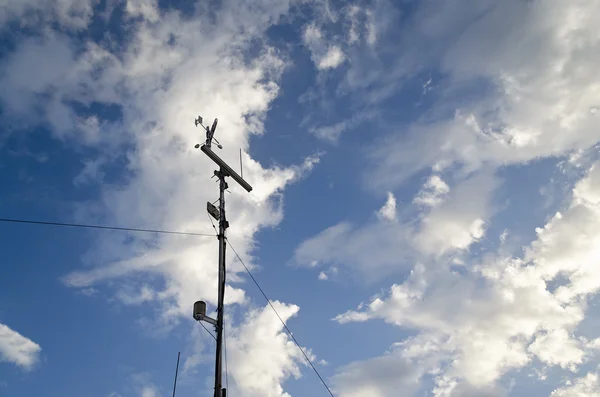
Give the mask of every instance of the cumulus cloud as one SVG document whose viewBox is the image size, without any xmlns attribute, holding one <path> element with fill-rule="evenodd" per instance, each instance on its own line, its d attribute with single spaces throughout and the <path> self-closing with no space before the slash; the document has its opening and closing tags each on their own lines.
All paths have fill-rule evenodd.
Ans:
<svg viewBox="0 0 600 397">
<path fill-rule="evenodd" d="M 421 227 L 415 239 L 423 252 L 440 255 L 452 250 L 463 250 L 468 249 L 470 245 L 484 236 L 485 230 L 485 223 L 494 214 L 495 209 L 491 202 L 491 198 L 494 192 L 499 185 L 499 180 L 494 176 L 488 173 L 481 173 L 468 178 L 455 186 L 454 191 L 445 200 L 442 204 L 436 206 L 424 215 L 421 221 Z M 434 178 L 437 200 L 436 204 L 441 203 L 441 196 L 449 190 L 448 186 Z M 423 198 L 423 191 L 415 199 Z M 430 193 L 429 198 L 431 204 L 433 199 Z M 429 179 L 425 189 L 429 189 Z"/>
<path fill-rule="evenodd" d="M 290 377 L 298 378 L 300 374 L 300 364 L 304 363 L 303 354 L 283 330 L 283 325 L 269 305 L 249 312 L 243 323 L 232 332 L 228 339 L 229 365 L 231 375 L 235 383 L 234 394 L 242 394 L 252 397 L 291 397 L 283 389 L 283 382 Z M 300 307 L 279 302 L 273 301 L 273 305 L 284 322 L 297 315 Z M 312 361 L 315 358 L 310 351 L 303 348 Z"/>
<path fill-rule="evenodd" d="M 42 348 L 36 343 L 5 325 L 0 323 L 0 361 L 8 362 L 16 365 L 26 370 L 31 370 L 39 360 L 39 356 Z"/>
<path fill-rule="evenodd" d="M 588 373 L 585 377 L 579 378 L 572 381 L 568 381 L 565 386 L 555 390 L 551 393 L 550 397 L 591 397 L 600 394 L 600 382 L 596 373 Z"/>
<path fill-rule="evenodd" d="M 225 324 L 225 332 L 228 362 L 229 394 L 242 394 L 250 396 L 289 397 L 284 388 L 284 382 L 290 378 L 300 378 L 302 367 L 306 364 L 304 356 L 285 331 L 282 322 L 287 323 L 299 314 L 299 306 L 272 300 L 272 305 L 279 314 L 280 320 L 269 304 L 262 307 L 253 307 L 249 304 L 245 309 L 245 316 L 239 321 L 234 322 L 226 311 Z M 183 365 L 183 373 L 200 377 L 204 370 L 198 371 L 198 365 L 214 360 L 214 342 L 203 329 L 196 327 L 191 336 L 192 354 L 187 357 Z M 317 360 L 309 348 L 302 348 L 311 360 Z M 207 382 L 212 386 L 212 378 Z"/>
<path fill-rule="evenodd" d="M 576 333 L 587 312 L 586 301 L 599 291 L 596 269 L 598 217 L 594 203 L 599 202 L 594 168 L 575 187 L 565 206 L 536 231 L 536 239 L 514 255 L 490 252 L 453 262 L 446 256 L 467 251 L 487 233 L 497 209 L 494 202 L 501 177 L 538 159 L 580 157 L 600 140 L 593 110 L 599 105 L 597 74 L 600 37 L 595 26 L 600 14 L 600 6 L 596 1 L 582 0 L 560 4 L 548 0 L 469 3 L 457 0 L 447 2 L 423 1 L 408 14 L 400 29 L 386 22 L 393 11 L 370 13 L 377 23 L 374 44 L 367 48 L 359 39 L 358 27 L 362 25 L 363 8 L 350 8 L 347 14 L 350 20 L 345 75 L 335 94 L 350 93 L 365 106 L 380 104 L 417 76 L 430 73 L 430 65 L 439 63 L 442 79 L 436 79 L 436 92 L 431 92 L 432 105 L 414 121 L 390 129 L 384 142 L 373 143 L 366 154 L 370 163 L 363 176 L 366 188 L 394 190 L 424 171 L 443 176 L 447 189 L 437 180 L 425 185 L 413 201 L 416 221 L 405 220 L 404 210 L 398 224 L 410 232 L 379 241 L 372 260 L 386 264 L 382 268 L 415 267 L 406 281 L 394 284 L 386 296 L 379 296 L 363 307 L 336 317 L 341 322 L 381 319 L 418 335 L 403 342 L 402 358 L 429 359 L 437 395 L 507 395 L 498 382 L 511 371 L 539 364 L 573 372 L 587 361 L 586 345 Z M 379 230 L 380 224 L 353 225 L 343 222 L 300 244 L 295 259 L 305 263 L 342 263 L 348 266 L 369 266 L 369 262 L 344 244 Z M 419 251 L 432 253 L 435 258 L 408 256 L 403 252 L 412 240 Z M 378 1 L 374 9 L 390 9 L 391 2 Z M 328 253 L 334 245 L 346 253 Z M 391 53 L 398 54 L 393 61 L 385 55 Z"/>
<path fill-rule="evenodd" d="M 438 365 L 445 365 L 444 375 L 459 384 L 461 380 L 475 387 L 493 386 L 505 373 L 527 366 L 534 357 L 547 366 L 556 366 L 573 371 L 586 361 L 586 342 L 575 333 L 587 310 L 586 299 L 600 291 L 600 284 L 596 268 L 600 213 L 596 209 L 596 188 L 600 177 L 595 164 L 588 174 L 575 185 L 570 205 L 563 215 L 557 214 L 542 228 L 538 229 L 538 237 L 526 249 L 523 257 L 490 256 L 479 263 L 473 263 L 459 273 L 450 268 L 431 268 L 418 264 L 404 283 L 392 285 L 387 296 L 374 298 L 364 309 L 344 313 L 335 318 L 342 323 L 379 318 L 397 326 L 418 330 L 418 336 L 403 342 L 406 358 L 416 351 L 416 357 L 430 357 L 433 351 Z M 551 284 L 559 275 L 565 279 L 554 289 Z"/>
<path fill-rule="evenodd" d="M 599 243 L 600 213 L 597 207 L 597 199 L 600 192 L 600 174 L 597 163 L 593 166 L 586 176 L 575 185 L 570 205 L 566 211 L 556 213 L 545 226 L 536 230 L 537 238 L 526 251 L 525 257 L 536 265 L 537 270 L 542 278 L 549 282 L 561 277 L 567 278 L 568 282 L 559 284 L 554 293 L 557 298 L 566 303 L 573 303 L 583 296 L 596 293 L 600 288 L 599 273 L 595 264 L 600 258 Z"/>
</svg>

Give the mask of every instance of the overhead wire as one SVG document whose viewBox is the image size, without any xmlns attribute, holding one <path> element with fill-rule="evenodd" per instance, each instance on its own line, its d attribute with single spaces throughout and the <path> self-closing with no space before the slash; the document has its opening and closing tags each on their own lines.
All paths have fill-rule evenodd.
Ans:
<svg viewBox="0 0 600 397">
<path fill-rule="evenodd" d="M 186 232 L 154 229 L 133 228 L 125 227 L 110 226 L 86 224 L 76 223 L 54 222 L 20 219 L 0 218 L 0 222 L 28 224 L 68 227 L 85 228 L 95 229 L 112 230 L 136 232 L 155 233 L 163 234 L 182 235 L 199 236 L 214 237 L 214 235 L 205 233 Z"/>
<path fill-rule="evenodd" d="M 106 230 L 110 230 L 151 233 L 213 237 L 214 234 L 164 230 L 122 227 L 77 223 L 55 222 L 30 220 L 7 218 L 0 218 L 0 222 L 13 223 L 29 224 L 53 226 L 97 229 Z M 270 307 L 276 315 L 286 331 L 300 351 L 305 359 L 317 376 L 330 395 L 335 397 L 331 390 L 289 328 L 283 320 L 262 288 L 231 243 L 227 236 L 226 238 L 232 250 L 244 268 L 267 302 Z M 225 354 L 226 380 L 227 388 L 229 388 L 228 381 L 227 355 L 226 340 L 225 340 Z M 212 338 L 216 340 L 216 337 L 199 321 L 201 325 Z M 214 230 L 217 231 L 215 225 L 207 212 Z"/>
<path fill-rule="evenodd" d="M 283 320 L 269 299 L 266 294 L 243 261 L 227 237 L 226 238 L 232 250 L 246 271 L 261 293 L 282 324 L 288 334 L 292 339 L 308 363 L 320 380 L 323 385 L 327 390 L 331 397 L 335 397 L 331 390 L 310 359 L 298 342 L 288 326 Z"/>
</svg>

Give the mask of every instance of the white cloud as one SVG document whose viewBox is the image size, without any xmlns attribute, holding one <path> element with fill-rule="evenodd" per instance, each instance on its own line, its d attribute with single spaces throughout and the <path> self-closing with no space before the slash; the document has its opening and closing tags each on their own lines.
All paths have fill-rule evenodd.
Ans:
<svg viewBox="0 0 600 397">
<path fill-rule="evenodd" d="M 132 305 L 138 305 L 142 303 L 156 299 L 157 295 L 151 287 L 147 285 L 142 285 L 139 291 L 131 291 L 129 287 L 125 286 L 116 293 L 116 298 L 125 304 Z"/>
<path fill-rule="evenodd" d="M 600 273 L 596 265 L 600 257 L 600 233 L 600 212 L 597 206 L 600 182 L 600 173 L 598 169 L 598 164 L 595 164 L 586 176 L 575 185 L 571 204 L 564 213 L 558 213 L 542 228 L 537 229 L 537 239 L 526 251 L 526 258 L 534 263 L 541 277 L 549 282 L 561 276 L 568 280 L 567 284 L 559 285 L 554 293 L 557 298 L 566 303 L 578 301 L 580 297 L 597 293 L 600 289 Z"/>
<path fill-rule="evenodd" d="M 60 83 L 66 78 L 68 71 L 73 65 L 73 51 L 68 41 L 54 33 L 41 39 L 33 38 L 20 43 L 18 51 L 5 58 L 1 65 L 3 76 L 0 80 L 3 89 L 0 95 L 2 102 L 13 115 L 25 117 L 34 104 L 35 96 L 45 93 L 51 89 L 53 84 Z M 44 59 L 46 67 L 39 71 L 35 64 L 40 58 Z"/>
<path fill-rule="evenodd" d="M 328 280 L 329 277 L 328 276 L 325 272 L 321 271 L 318 276 L 318 279 L 321 280 Z"/>
<path fill-rule="evenodd" d="M 308 25 L 303 38 L 318 69 L 336 68 L 348 59 L 344 87 L 369 104 L 387 97 L 425 65 L 441 64 L 447 93 L 419 122 L 393 134 L 369 153 L 374 165 L 368 169 L 370 187 L 391 189 L 426 168 L 455 178 L 434 181 L 414 199 L 425 211 L 408 220 L 394 209 L 396 223 L 375 220 L 359 227 L 342 221 L 298 246 L 294 260 L 307 266 L 340 265 L 360 276 L 407 270 L 419 262 L 405 283 L 393 285 L 387 296 L 375 299 L 366 308 L 338 316 L 339 321 L 365 321 L 376 317 L 419 333 L 389 355 L 344 367 L 336 376 L 338 390 L 350 396 L 388 394 L 413 386 L 424 370 L 434 371 L 437 395 L 502 395 L 494 384 L 505 374 L 536 359 L 545 365 L 574 369 L 585 360 L 584 346 L 575 333 L 586 311 L 584 300 L 600 288 L 597 269 L 600 218 L 596 205 L 600 197 L 595 170 L 575 187 L 571 204 L 545 224 L 522 258 L 489 255 L 477 263 L 467 260 L 460 270 L 449 269 L 446 262 L 427 258 L 466 250 L 483 236 L 495 209 L 490 201 L 498 184 L 494 171 L 503 166 L 582 151 L 600 140 L 595 112 L 599 103 L 597 75 L 600 5 L 595 0 L 474 2 L 452 0 L 442 3 L 425 0 L 408 17 L 392 48 L 385 48 L 391 2 L 378 1 L 372 10 L 349 12 L 357 20 L 348 34 L 350 44 L 368 43 L 369 53 L 339 47 L 320 26 Z M 250 135 L 263 133 L 262 122 L 278 89 L 277 80 L 286 63 L 267 48 L 258 58 L 248 62 L 242 50 L 287 10 L 288 2 L 244 2 L 224 5 L 215 24 L 203 14 L 189 20 L 168 12 L 158 18 L 154 2 L 127 2 L 129 12 L 154 22 L 137 24 L 123 53 L 115 54 L 91 42 L 81 50 L 62 35 L 44 32 L 41 39 L 27 39 L 1 63 L 0 99 L 9 116 L 29 124 L 47 123 L 56 137 L 66 142 L 93 146 L 130 144 L 128 184 L 118 189 L 106 186 L 100 201 L 77 213 L 87 219 L 100 212 L 105 222 L 206 232 L 205 216 L 189 209 L 215 195 L 197 187 L 211 176 L 213 164 L 191 148 L 200 133 L 190 126 L 196 114 L 220 117 L 219 138 L 225 146 L 223 157 L 236 164 L 238 147 L 247 148 Z M 167 321 L 189 315 L 189 302 L 210 298 L 216 282 L 214 241 L 191 238 L 126 238 L 104 236 L 88 259 L 91 267 L 65 276 L 68 285 L 85 288 L 116 278 L 116 296 L 130 305 L 156 300 Z M 315 164 L 310 158 L 303 166 L 267 169 L 248 158 L 245 174 L 256 188 L 251 196 L 235 189 L 228 199 L 232 242 L 245 258 L 252 250 L 255 231 L 278 223 L 282 216 L 281 191 Z M 256 311 L 244 326 L 259 347 L 264 341 L 256 330 L 264 325 L 278 345 L 267 352 L 282 368 L 240 367 L 239 387 L 261 396 L 268 390 L 285 396 L 280 383 L 298 373 L 287 340 L 264 312 Z M 48 15 L 70 28 L 88 24 L 89 3 L 59 2 L 60 7 L 42 8 L 38 3 L 11 1 L 0 13 L 0 22 L 24 16 L 31 9 L 36 19 Z M 115 103 L 123 112 L 123 126 L 95 118 L 80 118 L 66 103 Z M 594 394 L 598 379 L 588 376 L 554 393 L 583 393 Z M 392 361 L 402 368 L 426 356 L 426 368 L 409 367 L 401 376 L 370 370 Z M 336 124 L 320 133 L 334 142 L 348 125 Z M 228 303 L 246 301 L 243 289 L 229 285 Z M 133 277 L 142 273 L 165 280 L 164 289 Z M 259 354 L 240 341 L 242 362 L 249 363 Z M 382 377 L 380 383 L 356 379 L 357 370 Z M 229 262 L 232 282 L 238 279 L 239 264 Z M 392 62 L 383 62 L 385 53 L 399 54 Z M 37 106 L 43 110 L 32 120 L 26 119 Z M 295 314 L 292 305 L 281 310 Z M 385 181 L 372 175 L 386 175 Z"/>
<path fill-rule="evenodd" d="M 498 167 L 508 164 L 520 164 L 542 157 L 559 156 L 594 145 L 600 138 L 594 119 L 589 110 L 599 103 L 595 64 L 600 60 L 596 49 L 600 42 L 600 36 L 595 28 L 595 21 L 600 17 L 600 6 L 596 1 L 584 0 L 562 3 L 545 0 L 532 3 L 511 0 L 498 4 L 488 1 L 478 2 L 477 7 L 464 7 L 464 2 L 456 0 L 434 8 L 425 6 L 417 11 L 401 36 L 406 37 L 406 41 L 401 41 L 404 50 L 393 70 L 387 71 L 378 82 L 384 87 L 415 71 L 428 61 L 436 60 L 442 63 L 444 72 L 451 76 L 450 92 L 466 92 L 475 84 L 475 78 L 485 82 L 491 89 L 477 90 L 456 102 L 450 98 L 437 102 L 431 111 L 409 127 L 409 132 L 393 133 L 388 144 L 374 146 L 371 153 L 376 169 L 367 169 L 368 181 L 374 188 L 401 182 L 418 170 L 442 163 L 448 166 L 455 164 L 468 170 L 475 170 L 487 165 Z M 435 115 L 456 111 L 455 117 L 441 118 Z M 385 180 L 372 178 L 373 174 L 386 175 Z M 416 47 L 430 51 L 417 51 Z"/>
<path fill-rule="evenodd" d="M 156 22 L 159 17 L 158 5 L 156 0 L 127 0 L 125 9 L 128 14 L 134 17 L 140 16 L 151 22 Z"/>
<path fill-rule="evenodd" d="M 393 222 L 397 220 L 396 199 L 394 195 L 390 192 L 388 192 L 387 200 L 383 207 L 378 211 L 377 216 L 381 219 L 386 221 Z"/>
<path fill-rule="evenodd" d="M 325 38 L 320 28 L 314 24 L 310 24 L 305 27 L 303 34 L 303 41 L 311 53 L 311 58 L 319 70 L 333 69 L 341 65 L 345 58 L 345 56 L 341 48 L 335 44 L 328 45 Z"/>
<path fill-rule="evenodd" d="M 423 85 L 422 87 L 423 89 L 422 95 L 425 95 L 433 89 L 432 85 L 433 79 L 430 77 Z"/>
<path fill-rule="evenodd" d="M 378 219 L 362 225 L 356 225 L 345 222 L 332 226 L 302 242 L 294 251 L 294 262 L 299 265 L 310 267 L 329 265 L 340 265 L 350 270 L 357 279 L 369 282 L 394 274 L 398 274 L 408 271 L 417 261 L 430 261 L 432 257 L 456 254 L 468 250 L 471 245 L 484 237 L 487 222 L 495 212 L 495 207 L 490 204 L 490 197 L 499 185 L 499 180 L 491 174 L 481 173 L 467 178 L 459 182 L 447 196 L 444 202 L 415 215 L 398 214 L 395 197 L 390 194 L 386 203 L 377 213 Z M 444 184 L 437 184 L 439 190 L 451 190 Z"/>
<path fill-rule="evenodd" d="M 433 183 L 438 184 L 432 189 L 436 189 L 437 201 L 433 201 L 433 194 L 427 193 L 429 202 L 437 205 L 430 211 L 426 213 L 421 221 L 421 227 L 415 239 L 422 251 L 438 255 L 442 255 L 452 250 L 465 250 L 474 242 L 482 238 L 485 232 L 485 222 L 494 214 L 494 208 L 490 202 L 490 198 L 499 184 L 498 178 L 486 173 L 481 173 L 473 176 L 456 185 L 451 195 L 441 205 L 441 197 L 449 189 L 445 183 L 438 181 L 436 177 Z M 424 197 L 422 191 L 417 197 Z"/>
<path fill-rule="evenodd" d="M 140 393 L 140 397 L 160 397 L 161 395 L 157 388 L 154 386 L 145 386 L 141 389 Z"/>
<path fill-rule="evenodd" d="M 502 233 L 499 238 L 500 242 L 500 243 L 504 244 L 506 241 L 508 237 L 509 233 L 507 229 L 505 229 Z"/>
<path fill-rule="evenodd" d="M 0 322 L 0 361 L 8 362 L 16 365 L 26 370 L 31 370 L 39 360 L 39 356 L 42 348 L 36 343 L 5 325 Z"/>
<path fill-rule="evenodd" d="M 344 54 L 341 49 L 337 46 L 330 46 L 325 54 L 319 61 L 317 67 L 322 70 L 325 69 L 333 69 L 338 67 L 344 60 Z"/>
<path fill-rule="evenodd" d="M 337 396 L 342 397 L 384 397 L 397 395 L 400 390 L 403 395 L 412 396 L 420 387 L 421 368 L 398 354 L 392 353 L 368 360 L 355 362 L 338 369 L 338 373 L 331 379 Z"/>
<path fill-rule="evenodd" d="M 229 370 L 234 382 L 234 389 L 231 394 L 244 395 L 250 397 L 291 397 L 283 389 L 283 382 L 290 377 L 298 378 L 300 374 L 300 364 L 304 363 L 303 354 L 283 330 L 283 325 L 269 305 L 262 308 L 249 312 L 242 324 L 234 330 L 228 338 Z M 297 315 L 299 307 L 282 303 L 274 300 L 273 305 L 284 322 Z M 304 348 L 311 361 L 315 358 L 310 351 Z"/>
<path fill-rule="evenodd" d="M 291 378 L 299 378 L 305 361 L 302 353 L 284 330 L 284 326 L 271 307 L 267 305 L 257 308 L 246 307 L 244 318 L 237 324 L 232 324 L 232 318 L 226 314 L 225 332 L 228 361 L 229 387 L 228 394 L 235 395 L 279 397 L 290 397 L 283 389 L 284 382 Z M 188 355 L 183 365 L 183 374 L 201 376 L 204 371 L 198 371 L 198 365 L 205 363 L 212 363 L 214 359 L 214 342 L 202 328 L 195 326 L 190 339 L 192 346 L 192 354 Z M 273 301 L 271 302 L 285 324 L 298 314 L 299 306 Z M 308 348 L 303 348 L 306 354 L 315 362 L 316 358 Z M 212 385 L 212 378 L 208 378 L 208 384 Z"/>
<path fill-rule="evenodd" d="M 315 136 L 319 138 L 329 142 L 336 143 L 343 132 L 348 129 L 350 125 L 348 121 L 343 121 L 330 126 L 321 127 L 310 130 Z"/>
<path fill-rule="evenodd" d="M 150 374 L 145 372 L 131 374 L 131 380 L 133 383 L 133 387 L 137 396 L 142 397 L 161 397 L 162 395 L 158 387 L 152 382 L 152 378 Z M 113 393 L 118 396 L 120 394 Z"/>
<path fill-rule="evenodd" d="M 405 350 L 402 357 L 421 358 L 434 356 L 432 367 L 443 366 L 443 378 L 449 384 L 466 384 L 478 388 L 492 386 L 505 374 L 528 365 L 536 357 L 544 366 L 557 366 L 574 372 L 588 359 L 586 349 L 594 347 L 577 335 L 577 328 L 584 318 L 587 308 L 586 299 L 600 292 L 600 276 L 597 272 L 600 215 L 596 208 L 596 189 L 600 180 L 595 164 L 588 174 L 574 186 L 571 204 L 563 214 L 557 214 L 542 228 L 538 229 L 538 238 L 527 247 L 523 259 L 490 254 L 478 263 L 472 263 L 458 272 L 446 267 L 429 267 L 418 264 L 404 283 L 393 285 L 386 297 L 377 297 L 361 309 L 348 312 L 335 317 L 341 323 L 379 318 L 397 326 L 418 330 L 418 336 L 403 342 Z M 565 279 L 555 287 L 550 287 L 559 275 Z"/>
<path fill-rule="evenodd" d="M 346 8 L 346 16 L 350 21 L 350 27 L 348 31 L 348 35 L 347 39 L 349 44 L 353 44 L 357 42 L 360 37 L 358 16 L 361 11 L 360 7 L 356 5 L 352 5 Z"/>
<path fill-rule="evenodd" d="M 316 235 L 304 241 L 295 249 L 293 262 L 300 266 L 313 267 L 328 265 L 346 269 L 352 277 L 368 283 L 405 270 L 411 265 L 414 251 L 410 246 L 412 228 L 406 226 L 399 223 L 378 220 L 362 226 L 358 226 L 343 222 L 328 228 Z"/>
<path fill-rule="evenodd" d="M 584 204 L 592 207 L 600 203 L 600 167 L 596 166 L 592 166 L 588 173 L 588 177 L 581 180 L 575 187 L 573 192 L 575 200 L 575 204 Z"/>
<path fill-rule="evenodd" d="M 578 365 L 584 362 L 584 353 L 580 341 L 576 340 L 563 329 L 553 330 L 545 334 L 543 333 L 537 336 L 532 344 L 527 349 L 534 354 L 544 363 L 550 365 L 556 365 L 576 371 Z"/>
<path fill-rule="evenodd" d="M 426 182 L 423 186 L 422 190 L 419 193 L 414 199 L 413 202 L 420 205 L 433 207 L 441 203 L 450 190 L 449 186 L 443 181 L 439 175 L 432 175 Z"/>
<path fill-rule="evenodd" d="M 376 45 L 378 37 L 382 32 L 380 31 L 386 29 L 386 16 L 389 17 L 389 11 L 392 11 L 393 9 L 388 2 L 379 0 L 373 2 L 362 7 L 355 4 L 346 6 L 344 16 L 348 25 L 346 35 L 347 43 L 351 45 L 359 45 L 362 41 L 371 47 Z"/>
<path fill-rule="evenodd" d="M 425 346 L 434 346 L 435 366 L 446 365 L 444 374 L 451 379 L 455 378 L 477 387 L 482 387 L 492 384 L 508 371 L 528 365 L 531 359 L 527 350 L 528 343 L 540 330 L 562 328 L 571 331 L 583 317 L 582 309 L 577 307 L 562 308 L 560 303 L 545 290 L 545 284 L 518 265 L 504 263 L 497 268 L 504 268 L 495 279 L 486 278 L 479 283 L 477 274 L 468 278 L 449 271 L 430 272 L 419 266 L 415 269 L 406 283 L 392 286 L 388 297 L 375 299 L 364 310 L 346 313 L 335 318 L 340 322 L 363 321 L 373 318 L 381 318 L 395 325 L 419 330 L 419 337 L 405 342 L 409 352 L 416 351 L 417 358 L 432 351 Z"/>
<path fill-rule="evenodd" d="M 549 397 L 592 397 L 600 394 L 600 384 L 598 376 L 596 373 L 589 373 L 584 377 L 572 381 L 568 381 L 564 387 L 554 390 Z"/>
<path fill-rule="evenodd" d="M 69 29 L 83 29 L 87 27 L 91 20 L 94 1 L 88 0 L 81 1 L 75 0 L 39 1 L 25 0 L 4 0 L 0 9 L 0 26 L 6 26 L 6 22 L 17 20 L 20 26 L 29 27 L 39 27 L 40 22 L 58 22 L 60 25 Z"/>
<path fill-rule="evenodd" d="M 483 1 L 470 8 L 461 1 L 452 1 L 433 7 L 428 1 L 414 13 L 395 48 L 402 48 L 397 64 L 386 70 L 375 54 L 367 57 L 347 51 L 350 65 L 344 87 L 358 93 L 367 86 L 370 90 L 362 96 L 369 103 L 387 98 L 404 79 L 432 61 L 441 61 L 450 83 L 447 93 L 474 92 L 456 102 L 446 95 L 416 123 L 391 134 L 385 145 L 373 145 L 369 156 L 375 166 L 364 171 L 367 185 L 378 190 L 397 186 L 424 169 L 461 175 L 492 171 L 510 164 L 523 164 L 536 159 L 580 152 L 594 145 L 600 138 L 589 110 L 597 106 L 599 89 L 594 65 L 598 62 L 599 35 L 594 22 L 600 14 L 598 2 L 582 0 L 568 3 L 507 1 L 500 3 Z M 545 365 L 573 369 L 585 361 L 585 347 L 576 334 L 577 325 L 584 319 L 586 307 L 582 301 L 599 290 L 596 273 L 598 216 L 593 204 L 598 202 L 594 176 L 580 182 L 573 192 L 573 200 L 565 213 L 559 213 L 538 230 L 538 239 L 529 246 L 523 259 L 487 256 L 483 264 L 470 264 L 458 271 L 447 269 L 443 262 L 437 271 L 427 264 L 417 266 L 407 282 L 392 287 L 388 297 L 374 299 L 366 309 L 348 312 L 338 317 L 338 321 L 365 321 L 371 318 L 381 318 L 396 325 L 418 330 L 418 337 L 406 341 L 407 351 L 418 351 L 417 358 L 435 352 L 432 366 L 445 374 L 436 377 L 438 395 L 469 395 L 464 388 L 491 388 L 505 373 L 529 365 L 534 357 Z M 487 176 L 482 198 L 474 189 L 436 214 L 437 207 L 423 216 L 438 221 L 423 234 L 422 247 L 467 247 L 482 236 L 487 222 L 494 209 L 490 204 L 497 181 Z M 563 389 L 575 396 L 583 387 L 580 380 L 576 386 Z M 596 380 L 592 378 L 589 394 L 594 396 Z M 476 79 L 491 89 L 480 90 Z M 449 119 L 439 116 L 454 113 Z M 555 290 L 548 286 L 558 282 Z M 386 178 L 373 178 L 374 173 Z M 470 199 L 475 199 L 473 212 Z"/>
</svg>

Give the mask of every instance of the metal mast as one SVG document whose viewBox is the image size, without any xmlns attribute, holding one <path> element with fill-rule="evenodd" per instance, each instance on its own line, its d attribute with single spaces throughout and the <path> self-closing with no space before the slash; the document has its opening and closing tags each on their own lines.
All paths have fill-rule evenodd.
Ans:
<svg viewBox="0 0 600 397">
<path fill-rule="evenodd" d="M 211 147 L 212 141 L 216 142 L 218 148 L 223 149 L 214 136 L 218 120 L 216 118 L 211 128 L 202 125 L 202 119 L 200 116 L 195 121 L 196 126 L 200 124 L 206 131 L 206 143 L 200 147 L 199 143 L 194 147 L 199 148 L 219 166 L 219 170 L 213 172 L 219 181 L 219 206 L 218 210 L 212 203 L 207 202 L 207 209 L 210 215 L 214 217 L 219 223 L 219 230 L 218 235 L 219 245 L 218 264 L 219 268 L 218 277 L 218 293 L 217 316 L 216 320 L 206 316 L 206 305 L 204 301 L 199 301 L 194 304 L 194 311 L 193 316 L 198 321 L 204 321 L 213 325 L 217 334 L 216 341 L 215 376 L 215 388 L 214 397 L 226 397 L 226 390 L 222 386 L 222 352 L 224 309 L 224 299 L 226 279 L 226 238 L 225 233 L 230 224 L 226 221 L 225 202 L 225 191 L 228 187 L 225 177 L 231 177 L 246 190 L 250 192 L 253 188 L 218 156 L 212 151 Z"/>
</svg>

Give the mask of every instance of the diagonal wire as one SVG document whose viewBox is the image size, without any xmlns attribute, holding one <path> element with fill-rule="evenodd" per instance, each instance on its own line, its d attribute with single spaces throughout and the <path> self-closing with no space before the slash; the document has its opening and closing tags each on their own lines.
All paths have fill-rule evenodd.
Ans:
<svg viewBox="0 0 600 397">
<path fill-rule="evenodd" d="M 331 390 L 314 365 L 308 356 L 298 342 L 289 328 L 283 320 L 259 284 L 243 261 L 233 246 L 232 246 L 230 241 L 226 238 L 232 250 L 235 254 L 256 286 L 257 286 L 261 293 L 284 327 L 289 335 L 292 339 L 303 355 L 306 360 L 309 364 L 331 396 L 331 397 L 335 397 Z"/>
<path fill-rule="evenodd" d="M 96 229 L 113 230 L 137 232 L 155 233 L 166 234 L 183 235 L 202 236 L 215 237 L 211 234 L 188 232 L 175 231 L 152 229 L 130 228 L 126 227 L 104 226 L 100 225 L 80 224 L 73 223 L 53 222 L 18 219 L 0 218 L 0 222 L 31 224 L 55 226 L 86 228 Z"/>
<path fill-rule="evenodd" d="M 208 330 L 202 322 L 203 321 L 198 321 L 200 324 L 212 338 L 216 341 L 216 337 Z"/>
<path fill-rule="evenodd" d="M 206 213 L 212 226 L 214 230 L 218 237 L 219 232 L 218 232 L 211 216 L 208 211 L 208 209 Z"/>
</svg>

